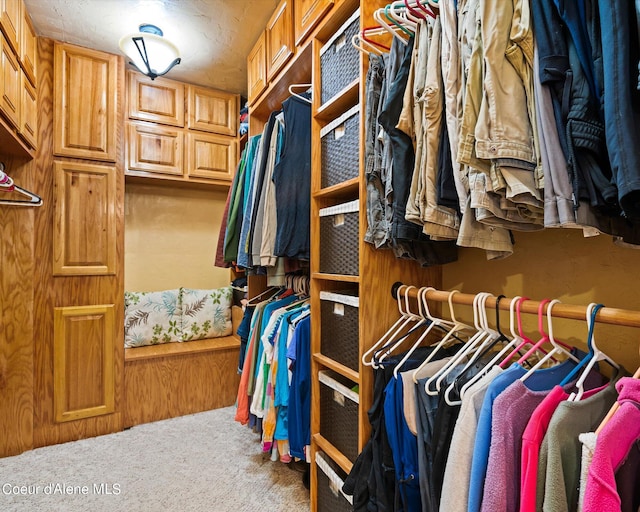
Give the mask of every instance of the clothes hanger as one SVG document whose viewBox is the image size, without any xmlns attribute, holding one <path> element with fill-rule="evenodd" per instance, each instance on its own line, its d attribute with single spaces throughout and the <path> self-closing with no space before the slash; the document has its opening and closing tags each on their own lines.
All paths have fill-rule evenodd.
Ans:
<svg viewBox="0 0 640 512">
<path fill-rule="evenodd" d="M 426 297 L 428 292 L 436 289 L 432 287 L 425 287 L 419 289 L 418 296 L 419 305 L 421 302 L 424 309 L 421 310 L 430 321 L 430 323 L 418 339 L 411 348 L 395 367 L 393 371 L 393 376 L 397 379 L 398 372 L 411 355 L 422 343 L 434 327 L 447 327 L 455 329 L 456 327 L 456 323 L 445 319 L 434 317 L 431 314 L 429 310 Z M 427 358 L 427 362 L 431 360 L 435 355 L 435 352 L 442 346 L 443 342 L 442 339 L 432 351 Z M 444 338 L 444 342 L 451 338 L 451 329 Z"/>
<path fill-rule="evenodd" d="M 494 345 L 494 341 L 500 337 L 499 333 L 490 327 L 488 321 L 486 309 L 486 301 L 492 294 L 488 294 L 480 301 L 481 315 L 480 319 L 482 328 L 487 334 L 484 339 L 477 348 L 474 349 L 470 358 L 462 370 L 450 384 L 445 391 L 444 396 L 446 402 L 451 406 L 461 404 L 461 396 L 457 401 L 452 398 L 451 394 L 456 388 L 456 381 L 460 374 L 466 371 L 479 360 L 480 355 L 484 354 L 487 348 Z"/>
<path fill-rule="evenodd" d="M 474 324 L 476 332 L 451 359 L 447 364 L 426 381 L 425 386 L 425 392 L 430 395 L 434 396 L 438 394 L 441 386 L 442 381 L 460 362 L 464 360 L 467 356 L 477 345 L 483 341 L 487 334 L 482 328 L 481 323 L 481 315 L 479 303 L 486 296 L 491 295 L 485 292 L 482 292 L 475 295 L 473 302 Z"/>
<path fill-rule="evenodd" d="M 408 27 L 411 31 L 415 33 L 418 23 L 421 20 L 412 16 L 408 11 L 403 4 L 403 0 L 398 0 L 389 4 L 389 15 L 402 25 Z"/>
<path fill-rule="evenodd" d="M 265 290 L 247 301 L 246 305 L 255 305 L 265 300 L 268 300 L 274 297 L 278 292 L 282 291 L 283 287 L 270 287 Z"/>
<path fill-rule="evenodd" d="M 541 368 L 543 364 L 557 354 L 564 354 L 571 359 L 578 363 L 579 359 L 576 357 L 561 343 L 556 341 L 553 335 L 552 318 L 552 309 L 555 304 L 560 303 L 559 299 L 554 299 L 549 303 L 546 311 L 548 328 L 547 340 L 554 348 L 544 356 L 524 375 L 519 380 L 523 382 L 531 376 L 537 369 Z"/>
<path fill-rule="evenodd" d="M 375 26 L 367 27 L 363 28 L 360 33 L 362 39 L 367 42 L 376 47 L 386 51 L 390 51 L 390 47 L 376 41 L 367 37 L 367 34 L 376 35 L 386 35 L 387 31 L 379 25 Z"/>
<path fill-rule="evenodd" d="M 464 330 L 473 330 L 473 327 L 458 321 L 455 316 L 452 299 L 456 293 L 460 293 L 459 290 L 452 290 L 449 294 L 447 301 L 448 301 L 450 316 L 454 325 L 451 329 L 436 346 L 426 359 L 412 372 L 412 379 L 417 385 L 418 381 L 418 375 L 421 369 L 429 363 L 435 356 L 438 351 L 446 344 L 454 339 L 457 339 L 454 334 Z"/>
<path fill-rule="evenodd" d="M 514 311 L 515 304 L 522 298 L 519 296 L 515 296 L 511 301 L 509 306 L 510 318 L 510 333 L 512 337 L 510 342 L 487 364 L 483 370 L 474 376 L 466 383 L 462 387 L 460 391 L 461 399 L 467 390 L 476 382 L 486 374 L 488 370 L 500 362 L 505 354 L 511 350 L 515 346 L 520 344 L 523 341 L 515 331 L 515 309 Z"/>
<path fill-rule="evenodd" d="M 305 88 L 303 89 L 308 90 L 313 84 L 308 83 L 310 84 L 290 84 L 288 88 L 288 90 L 291 95 L 296 97 L 310 104 L 312 103 L 312 99 L 306 98 L 295 92 L 294 89 L 301 88 Z"/>
<path fill-rule="evenodd" d="M 407 45 L 409 41 L 402 36 L 402 32 L 399 32 L 389 24 L 385 20 L 386 18 L 383 13 L 384 9 L 379 9 L 373 12 L 373 17 L 376 22 L 385 30 L 389 33 L 398 38 L 402 44 Z"/>
<path fill-rule="evenodd" d="M 428 9 L 424 4 L 427 2 L 422 1 L 418 1 L 416 0 L 415 3 L 418 9 L 419 9 L 424 12 L 427 16 L 429 16 L 434 19 L 436 18 L 436 14 L 432 11 L 430 5 Z"/>
<path fill-rule="evenodd" d="M 12 178 L 4 172 L 4 164 L 0 162 L 0 192 L 17 192 L 29 198 L 27 200 L 13 199 L 4 199 L 0 198 L 0 204 L 4 205 L 19 206 L 41 206 L 43 203 L 42 198 L 35 194 L 15 184 Z"/>
<path fill-rule="evenodd" d="M 596 344 L 594 334 L 593 334 L 597 312 L 605 306 L 602 304 L 597 304 L 593 306 L 590 316 L 590 322 L 588 340 L 589 347 L 591 356 L 586 366 L 576 384 L 576 390 L 568 398 L 569 401 L 579 401 L 582 397 L 584 393 L 584 384 L 587 377 L 597 362 L 604 361 L 608 363 L 619 372 L 620 371 L 620 367 L 617 363 L 598 348 Z"/>
<path fill-rule="evenodd" d="M 525 301 L 530 299 L 527 297 L 520 297 L 516 304 L 516 314 L 518 329 L 518 334 L 517 336 L 520 342 L 512 351 L 512 352 L 499 363 L 499 366 L 504 369 L 511 361 L 513 357 L 517 354 L 527 345 L 534 345 L 533 341 L 526 336 L 522 331 L 521 310 L 521 304 Z"/>
<path fill-rule="evenodd" d="M 359 34 L 354 34 L 351 41 L 353 46 L 357 49 L 363 53 L 367 54 L 373 53 L 379 56 L 383 54 L 382 48 L 377 47 L 389 48 L 379 44 L 370 39 L 365 36 L 361 33 Z"/>
<path fill-rule="evenodd" d="M 406 20 L 400 18 L 398 19 L 390 12 L 392 4 L 387 4 L 384 8 L 383 14 L 390 22 L 398 27 L 402 31 L 410 37 L 414 35 L 414 31 L 409 28 L 405 25 Z"/>
<path fill-rule="evenodd" d="M 426 17 L 424 13 L 416 9 L 415 9 L 410 5 L 409 0 L 403 0 L 407 11 L 417 20 L 415 21 L 424 20 L 426 21 Z"/>
<path fill-rule="evenodd" d="M 549 337 L 543 328 L 543 317 L 545 313 L 543 311 L 545 308 L 552 300 L 546 298 L 539 302 L 538 311 L 538 331 L 541 337 L 522 357 L 516 362 L 521 365 L 544 344 L 549 342 Z"/>
<path fill-rule="evenodd" d="M 395 338 L 413 322 L 419 321 L 420 317 L 410 312 L 408 294 L 409 290 L 416 288 L 412 286 L 401 285 L 396 293 L 396 299 L 400 316 L 396 321 L 382 336 L 376 343 L 363 354 L 361 359 L 363 365 L 372 367 L 375 365 L 373 357 L 367 362 L 367 356 L 372 355 L 378 348 L 392 342 L 393 339 Z M 401 292 L 404 286 L 404 302 L 402 299 Z M 403 303 L 406 308 L 403 309 Z"/>
</svg>

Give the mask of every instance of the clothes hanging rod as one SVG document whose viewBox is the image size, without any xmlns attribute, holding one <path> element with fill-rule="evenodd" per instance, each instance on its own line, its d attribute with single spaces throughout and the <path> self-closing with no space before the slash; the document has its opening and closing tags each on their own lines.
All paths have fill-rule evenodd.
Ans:
<svg viewBox="0 0 640 512">
<path fill-rule="evenodd" d="M 596 321 L 601 323 L 633 327 L 640 327 L 640 311 L 627 310 L 618 308 L 604 307 L 597 312 Z M 560 302 L 553 307 L 553 317 L 586 321 L 587 306 L 575 305 Z M 450 291 L 429 290 L 425 296 L 429 300 L 446 303 L 449 299 Z M 460 292 L 453 295 L 452 302 L 456 304 L 472 306 L 475 295 Z M 540 301 L 532 300 L 524 300 L 521 305 L 521 312 L 537 315 Z M 391 293 L 395 300 L 399 291 L 404 294 L 404 290 L 400 290 L 406 284 L 397 282 L 392 285 Z M 508 311 L 512 298 L 506 297 L 500 300 L 499 306 L 500 310 Z M 496 296 L 487 298 L 486 308 L 494 308 L 496 304 Z M 416 299 L 419 286 L 409 290 L 408 294 L 410 298 Z"/>
</svg>

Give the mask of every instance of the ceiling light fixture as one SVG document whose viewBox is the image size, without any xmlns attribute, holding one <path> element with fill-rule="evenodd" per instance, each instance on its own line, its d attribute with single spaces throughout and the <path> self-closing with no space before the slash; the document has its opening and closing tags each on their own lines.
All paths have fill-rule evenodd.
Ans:
<svg viewBox="0 0 640 512">
<path fill-rule="evenodd" d="M 163 37 L 163 31 L 156 26 L 149 24 L 143 24 L 139 26 L 139 32 L 122 37 L 119 43 L 120 48 L 125 55 L 130 58 L 130 63 L 142 73 L 148 76 L 153 80 L 157 77 L 165 74 L 177 64 L 179 64 L 181 60 L 178 48 L 174 44 Z"/>
</svg>

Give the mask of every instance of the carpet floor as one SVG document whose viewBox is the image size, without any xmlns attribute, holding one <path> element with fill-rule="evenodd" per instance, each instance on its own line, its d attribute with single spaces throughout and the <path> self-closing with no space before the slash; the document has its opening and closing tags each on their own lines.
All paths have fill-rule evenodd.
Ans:
<svg viewBox="0 0 640 512">
<path fill-rule="evenodd" d="M 230 407 L 138 426 L 123 432 L 31 450 L 17 456 L 0 459 L 0 511 L 122 512 L 172 512 L 205 511 L 210 512 L 309 511 L 309 492 L 302 484 L 302 473 L 280 462 L 273 462 L 261 450 L 258 435 L 234 421 L 235 407 Z"/>
</svg>

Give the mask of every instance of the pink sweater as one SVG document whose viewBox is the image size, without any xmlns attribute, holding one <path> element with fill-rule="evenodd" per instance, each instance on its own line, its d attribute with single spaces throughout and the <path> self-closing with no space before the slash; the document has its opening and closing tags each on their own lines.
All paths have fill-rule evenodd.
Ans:
<svg viewBox="0 0 640 512">
<path fill-rule="evenodd" d="M 621 503 L 616 486 L 615 473 L 627 456 L 631 447 L 640 437 L 640 380 L 626 377 L 619 380 L 616 386 L 619 394 L 618 401 L 620 407 L 599 434 L 593 458 L 589 468 L 583 508 L 583 512 L 612 512 L 621 510 Z"/>
</svg>

